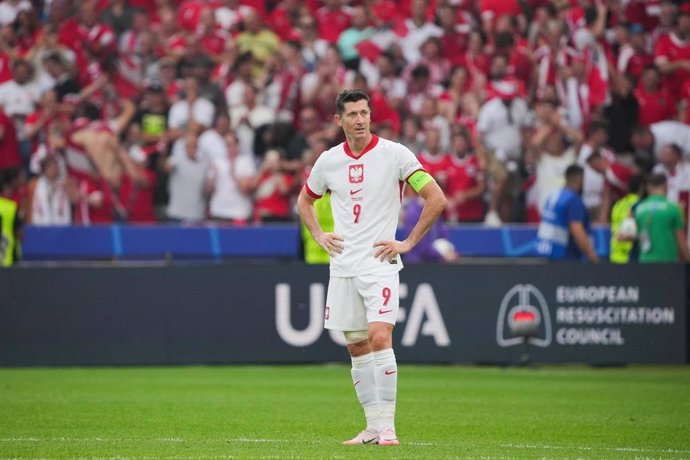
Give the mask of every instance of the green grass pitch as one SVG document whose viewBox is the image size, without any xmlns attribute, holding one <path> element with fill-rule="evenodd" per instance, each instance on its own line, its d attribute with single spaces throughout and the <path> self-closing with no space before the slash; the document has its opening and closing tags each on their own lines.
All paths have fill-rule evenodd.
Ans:
<svg viewBox="0 0 690 460">
<path fill-rule="evenodd" d="M 256 366 L 57 369 L 0 369 L 0 458 L 130 458 L 145 459 L 298 458 L 610 458 L 690 458 L 690 367 L 638 367 L 599 369 L 565 366 L 528 369 L 452 366 L 400 366 L 397 427 L 402 446 L 340 446 L 340 442 L 363 428 L 363 417 L 350 381 L 349 367 L 342 365 L 318 366 Z"/>
</svg>

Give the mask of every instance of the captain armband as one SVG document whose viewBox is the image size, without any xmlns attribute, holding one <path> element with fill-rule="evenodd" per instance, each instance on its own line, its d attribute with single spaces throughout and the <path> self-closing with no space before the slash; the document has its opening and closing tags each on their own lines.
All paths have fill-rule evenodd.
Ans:
<svg viewBox="0 0 690 460">
<path fill-rule="evenodd" d="M 420 170 L 415 172 L 409 177 L 407 181 L 417 193 L 428 183 L 434 180 L 430 174 L 422 170 Z"/>
</svg>

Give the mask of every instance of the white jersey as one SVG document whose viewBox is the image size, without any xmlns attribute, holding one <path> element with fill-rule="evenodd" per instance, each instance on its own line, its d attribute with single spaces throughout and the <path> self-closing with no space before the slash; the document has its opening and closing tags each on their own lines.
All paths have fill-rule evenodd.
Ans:
<svg viewBox="0 0 690 460">
<path fill-rule="evenodd" d="M 394 260 L 381 262 L 375 255 L 374 242 L 394 240 L 397 227 L 404 182 L 416 171 L 424 169 L 415 156 L 406 146 L 374 136 L 358 158 L 354 156 L 345 142 L 323 153 L 316 162 L 307 181 L 306 192 L 315 199 L 330 190 L 335 227 L 334 232 L 344 238 L 344 251 L 331 258 L 330 271 L 332 277 L 350 277 L 371 274 L 397 272 L 403 267 L 399 254 Z"/>
</svg>

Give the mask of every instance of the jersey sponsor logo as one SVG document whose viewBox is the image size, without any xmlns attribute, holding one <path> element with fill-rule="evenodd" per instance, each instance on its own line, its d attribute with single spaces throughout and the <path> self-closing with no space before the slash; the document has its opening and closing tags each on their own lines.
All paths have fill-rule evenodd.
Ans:
<svg viewBox="0 0 690 460">
<path fill-rule="evenodd" d="M 386 370 L 385 373 L 385 375 L 391 375 L 397 373 L 397 370 L 392 371 Z"/>
<path fill-rule="evenodd" d="M 355 164 L 349 166 L 349 182 L 353 184 L 358 184 L 363 182 L 364 175 L 363 164 Z"/>
<path fill-rule="evenodd" d="M 381 315 L 389 313 L 393 311 L 392 309 L 385 310 L 381 309 L 379 309 L 378 313 Z"/>
<path fill-rule="evenodd" d="M 353 196 L 357 194 L 363 190 L 363 188 L 361 188 L 354 190 L 350 190 L 350 195 Z"/>
</svg>

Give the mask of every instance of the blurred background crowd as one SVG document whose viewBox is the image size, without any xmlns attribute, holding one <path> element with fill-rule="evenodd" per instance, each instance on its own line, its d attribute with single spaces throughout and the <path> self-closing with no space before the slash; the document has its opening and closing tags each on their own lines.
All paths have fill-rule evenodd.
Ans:
<svg viewBox="0 0 690 460">
<path fill-rule="evenodd" d="M 172 221 L 229 223 L 296 221 L 293 203 L 318 154 L 344 140 L 333 120 L 334 98 L 343 88 L 360 87 L 372 95 L 372 132 L 408 146 L 446 191 L 449 201 L 446 217 L 448 222 L 477 222 L 496 227 L 505 222 L 538 222 L 547 195 L 563 186 L 564 170 L 575 162 L 585 167 L 584 201 L 594 223 L 607 223 L 614 200 L 629 193 L 628 181 L 639 173 L 660 172 L 667 176 L 669 198 L 687 208 L 690 179 L 690 4 L 663 0 L 306 0 L 183 0 L 38 0 L 5 0 L 0 3 L 0 194 L 17 202 L 23 220 L 34 225 Z"/>
</svg>

